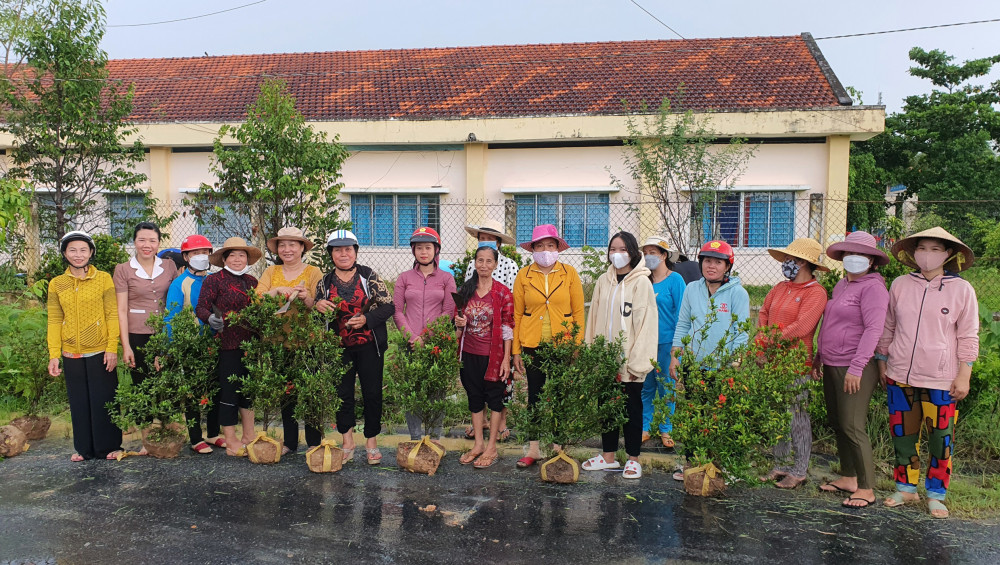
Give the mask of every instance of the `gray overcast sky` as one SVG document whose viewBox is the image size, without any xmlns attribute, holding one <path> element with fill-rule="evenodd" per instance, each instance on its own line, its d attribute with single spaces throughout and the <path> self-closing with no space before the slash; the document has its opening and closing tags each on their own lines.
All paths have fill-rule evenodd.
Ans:
<svg viewBox="0 0 1000 565">
<path fill-rule="evenodd" d="M 183 22 L 137 27 L 109 27 L 103 46 L 111 58 L 179 57 L 215 55 L 483 45 L 653 39 L 675 39 L 675 35 L 627 0 L 506 0 L 502 2 L 460 0 L 269 0 L 262 3 L 226 13 Z M 1000 18 L 1000 4 L 994 0 L 877 0 L 835 3 L 797 0 L 671 2 L 666 0 L 638 0 L 643 6 L 686 38 L 782 35 L 810 32 L 816 37 Z M 900 109 L 904 96 L 930 90 L 929 82 L 908 76 L 908 50 L 914 46 L 942 49 L 961 61 L 1000 53 L 1000 22 L 940 29 L 820 41 L 820 47 L 843 84 L 861 89 L 866 104 L 876 104 L 880 95 L 889 112 Z M 159 21 L 193 16 L 246 4 L 253 0 L 175 0 L 168 2 L 105 0 L 109 26 Z M 1000 70 L 988 79 L 1000 80 Z"/>
</svg>

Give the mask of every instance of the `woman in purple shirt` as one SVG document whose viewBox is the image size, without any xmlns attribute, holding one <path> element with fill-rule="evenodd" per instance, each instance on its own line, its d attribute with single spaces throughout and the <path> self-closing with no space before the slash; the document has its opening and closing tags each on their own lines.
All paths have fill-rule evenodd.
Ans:
<svg viewBox="0 0 1000 565">
<path fill-rule="evenodd" d="M 422 333 L 429 324 L 443 315 L 454 316 L 456 308 L 452 294 L 456 289 L 454 277 L 438 268 L 441 245 L 440 237 L 437 231 L 429 227 L 418 227 L 411 236 L 410 244 L 414 259 L 413 268 L 400 274 L 395 283 L 393 301 L 396 307 L 393 317 L 396 327 L 407 334 L 410 344 L 419 344 Z M 441 436 L 441 422 L 422 422 L 418 416 L 407 412 L 406 419 L 411 439 L 420 440 L 422 430 L 427 435 Z"/>
<path fill-rule="evenodd" d="M 876 246 L 876 239 L 866 232 L 856 231 L 848 235 L 844 241 L 832 245 L 826 250 L 829 258 L 843 262 L 845 277 L 837 283 L 826 306 L 818 340 L 818 347 L 812 370 L 814 380 L 823 379 L 829 424 L 836 434 L 837 448 L 841 463 L 841 477 L 820 487 L 822 491 L 850 493 L 842 505 L 849 508 L 864 508 L 875 502 L 874 487 L 876 482 L 871 443 L 866 428 L 871 397 L 879 381 L 878 365 L 873 358 L 876 346 L 883 331 L 889 300 L 884 278 L 872 268 L 890 263 L 888 256 Z"/>
</svg>

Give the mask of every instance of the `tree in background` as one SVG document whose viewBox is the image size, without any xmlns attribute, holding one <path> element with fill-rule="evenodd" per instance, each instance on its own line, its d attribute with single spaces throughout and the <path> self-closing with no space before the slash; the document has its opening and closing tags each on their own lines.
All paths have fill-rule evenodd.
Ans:
<svg viewBox="0 0 1000 565">
<path fill-rule="evenodd" d="M 674 112 L 669 99 L 664 98 L 657 113 L 651 113 L 644 104 L 638 113 L 626 116 L 628 136 L 624 141 L 624 160 L 631 179 L 630 183 L 611 174 L 612 184 L 622 191 L 637 195 L 643 202 L 652 202 L 656 208 L 658 225 L 642 226 L 648 230 L 665 230 L 675 249 L 688 253 L 691 238 L 699 242 L 717 234 L 703 234 L 703 214 L 717 215 L 720 209 L 715 193 L 721 189 L 731 189 L 744 171 L 757 146 L 747 145 L 743 139 L 733 138 L 724 144 L 702 124 L 698 124 L 692 111 Z M 720 222 L 714 221 L 710 224 L 717 227 Z"/>
<path fill-rule="evenodd" d="M 0 79 L 0 100 L 6 107 L 0 130 L 12 135 L 14 144 L 8 178 L 26 181 L 47 192 L 34 194 L 43 231 L 49 238 L 59 238 L 72 229 L 93 230 L 104 225 L 106 215 L 91 213 L 99 201 L 94 198 L 101 192 L 120 193 L 134 191 L 146 176 L 133 170 L 145 158 L 141 141 L 126 142 L 138 132 L 128 118 L 132 111 L 133 88 L 108 79 L 107 55 L 99 46 L 105 32 L 105 11 L 98 1 L 53 0 L 37 6 L 32 16 L 37 25 L 29 25 L 12 37 L 12 52 L 25 63 L 20 70 Z"/>
<path fill-rule="evenodd" d="M 339 217 L 344 205 L 336 196 L 343 185 L 339 183 L 340 169 L 348 154 L 347 150 L 335 140 L 327 141 L 325 133 L 315 131 L 307 125 L 284 81 L 268 80 L 263 83 L 258 98 L 248 109 L 246 121 L 238 126 L 223 125 L 214 143 L 214 158 L 210 170 L 219 178 L 215 186 L 204 185 L 191 198 L 200 221 L 221 226 L 225 206 L 230 206 L 250 221 L 251 226 L 234 226 L 243 233 L 250 233 L 262 248 L 264 240 L 285 226 L 299 227 L 323 249 L 327 232 L 346 226 Z M 226 136 L 231 136 L 240 144 L 235 147 L 226 144 Z"/>
<path fill-rule="evenodd" d="M 29 31 L 39 23 L 35 13 L 41 4 L 41 0 L 0 0 L 0 48 L 3 52 L 3 60 L 5 73 L 8 77 L 19 70 L 19 66 L 23 61 L 23 57 L 15 49 L 15 45 L 26 37 Z"/>
</svg>

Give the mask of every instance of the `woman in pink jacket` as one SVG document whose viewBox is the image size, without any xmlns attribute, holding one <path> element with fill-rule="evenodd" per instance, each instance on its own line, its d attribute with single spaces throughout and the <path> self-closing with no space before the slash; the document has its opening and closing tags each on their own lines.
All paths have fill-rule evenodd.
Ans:
<svg viewBox="0 0 1000 565">
<path fill-rule="evenodd" d="M 925 483 L 930 514 L 936 518 L 948 518 L 948 508 L 943 504 L 949 484 L 957 402 L 969 394 L 972 365 L 978 355 L 978 304 L 974 287 L 955 273 L 970 267 L 974 259 L 971 249 L 944 229 L 935 227 L 904 238 L 893 246 L 892 251 L 897 260 L 917 271 L 895 278 L 890 289 L 890 302 L 883 333 L 877 348 L 880 376 L 887 386 L 890 427 L 895 453 L 894 475 L 897 491 L 885 500 L 885 506 L 894 507 L 921 500 L 916 491 L 920 473 L 918 446 L 922 424 L 928 424 L 930 458 Z"/>
</svg>

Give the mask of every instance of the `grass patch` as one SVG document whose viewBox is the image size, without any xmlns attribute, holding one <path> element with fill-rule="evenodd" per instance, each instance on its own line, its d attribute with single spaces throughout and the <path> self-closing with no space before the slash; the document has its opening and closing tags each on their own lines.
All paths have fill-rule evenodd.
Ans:
<svg viewBox="0 0 1000 565">
<path fill-rule="evenodd" d="M 747 292 L 749 296 L 749 302 L 751 307 L 758 307 L 763 305 L 766 296 L 773 286 L 767 285 L 744 285 L 743 287 Z"/>
<path fill-rule="evenodd" d="M 961 273 L 961 277 L 968 281 L 976 289 L 977 297 L 988 308 L 993 311 L 1000 311 L 1000 276 L 1000 269 L 994 266 L 973 266 L 973 267 Z"/>
</svg>

